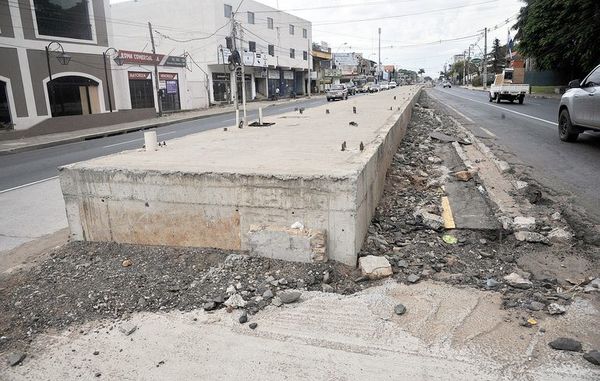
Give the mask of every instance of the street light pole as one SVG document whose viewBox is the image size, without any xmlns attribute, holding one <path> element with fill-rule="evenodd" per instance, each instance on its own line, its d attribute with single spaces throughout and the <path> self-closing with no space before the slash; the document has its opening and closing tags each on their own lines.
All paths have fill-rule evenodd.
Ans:
<svg viewBox="0 0 600 381">
<path fill-rule="evenodd" d="M 381 58 L 381 28 L 378 28 L 379 41 L 378 44 L 378 83 L 380 82 L 381 78 L 381 63 L 382 65 Z"/>
<path fill-rule="evenodd" d="M 487 89 L 487 26 L 484 31 L 484 59 L 483 78 L 483 86 L 484 90 Z"/>
<path fill-rule="evenodd" d="M 109 47 L 103 53 L 103 60 L 105 76 L 105 79 L 107 90 L 109 106 L 109 109 L 111 113 L 113 112 L 112 101 L 110 82 L 108 76 L 108 70 L 107 66 L 106 59 L 110 51 L 115 52 L 116 56 L 114 59 L 115 63 L 120 67 L 124 62 L 123 58 L 119 56 L 119 52 L 115 48 Z"/>
<path fill-rule="evenodd" d="M 71 57 L 65 53 L 63 46 L 57 41 L 51 41 L 45 48 L 47 67 L 49 76 L 49 80 L 48 84 L 50 88 L 50 92 L 54 99 L 54 86 L 53 82 L 51 66 L 50 61 L 50 48 L 52 45 L 56 45 L 60 48 L 61 52 L 57 57 L 58 61 L 63 65 L 67 65 L 70 61 Z M 51 114 L 51 110 L 47 111 Z"/>
</svg>

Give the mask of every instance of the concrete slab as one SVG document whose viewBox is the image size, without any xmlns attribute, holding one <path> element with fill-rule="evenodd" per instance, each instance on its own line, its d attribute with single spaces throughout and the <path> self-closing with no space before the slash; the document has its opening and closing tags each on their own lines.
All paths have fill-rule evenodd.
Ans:
<svg viewBox="0 0 600 381">
<path fill-rule="evenodd" d="M 416 85 L 353 98 L 305 110 L 303 114 L 289 113 L 266 121 L 277 122 L 273 127 L 219 130 L 209 131 L 168 142 L 167 146 L 153 152 L 129 151 L 67 166 L 61 169 L 60 176 L 72 238 L 82 240 L 186 246 L 203 246 L 245 250 L 249 248 L 247 234 L 251 225 L 288 226 L 297 221 L 302 222 L 307 228 L 323 230 L 328 238 L 327 251 L 330 258 L 351 265 L 356 265 L 356 255 L 362 244 L 372 214 L 382 193 L 385 174 L 410 119 L 412 106 L 420 90 Z M 347 149 L 340 150 L 345 141 Z"/>
</svg>

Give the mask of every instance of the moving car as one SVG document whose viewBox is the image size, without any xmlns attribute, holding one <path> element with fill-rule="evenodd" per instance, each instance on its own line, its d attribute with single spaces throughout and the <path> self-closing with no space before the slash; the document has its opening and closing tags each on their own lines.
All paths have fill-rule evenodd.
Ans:
<svg viewBox="0 0 600 381">
<path fill-rule="evenodd" d="M 443 88 L 447 88 L 446 87 L 450 88 L 452 87 L 450 82 L 448 81 L 444 81 L 442 84 Z"/>
<path fill-rule="evenodd" d="M 573 142 L 577 140 L 578 135 L 586 130 L 591 130 L 600 131 L 600 64 L 582 81 L 576 80 L 569 82 L 569 88 L 563 95 L 560 100 L 558 122 L 559 136 L 562 141 Z"/>
<path fill-rule="evenodd" d="M 512 103 L 516 100 L 518 100 L 519 104 L 523 104 L 525 95 L 529 90 L 530 86 L 527 84 L 517 84 L 513 83 L 513 79 L 514 69 L 510 68 L 505 68 L 502 73 L 495 76 L 495 81 L 491 86 L 489 92 L 489 102 L 496 100 L 497 103 L 500 103 L 502 99 L 508 100 Z"/>
<path fill-rule="evenodd" d="M 392 90 L 393 89 L 397 87 L 397 83 L 395 81 L 391 81 L 390 83 L 389 81 L 389 86 Z"/>
<path fill-rule="evenodd" d="M 340 85 L 332 85 L 331 88 L 326 91 L 326 95 L 327 101 L 330 101 L 336 99 L 348 99 L 348 90 L 346 86 L 342 84 L 338 84 Z"/>
<path fill-rule="evenodd" d="M 387 90 L 391 87 L 389 87 L 389 83 L 385 81 L 381 81 L 380 84 L 380 89 L 383 90 Z"/>
</svg>

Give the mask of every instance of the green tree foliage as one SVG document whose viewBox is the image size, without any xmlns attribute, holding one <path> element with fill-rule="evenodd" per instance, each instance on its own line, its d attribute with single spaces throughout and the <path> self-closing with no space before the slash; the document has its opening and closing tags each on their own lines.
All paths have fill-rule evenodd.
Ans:
<svg viewBox="0 0 600 381">
<path fill-rule="evenodd" d="M 491 68 L 492 74 L 497 74 L 502 73 L 502 71 L 506 66 L 506 58 L 508 51 L 507 47 L 500 45 L 499 39 L 495 39 L 493 43 L 490 58 Z"/>
<path fill-rule="evenodd" d="M 600 0 L 523 0 L 527 4 L 521 8 L 517 23 L 512 27 L 518 31 L 515 37 L 519 42 L 519 52 L 525 56 L 535 58 L 536 62 L 540 69 L 557 70 L 568 74 L 572 77 L 581 77 L 586 74 L 594 67 L 600 63 Z"/>
</svg>

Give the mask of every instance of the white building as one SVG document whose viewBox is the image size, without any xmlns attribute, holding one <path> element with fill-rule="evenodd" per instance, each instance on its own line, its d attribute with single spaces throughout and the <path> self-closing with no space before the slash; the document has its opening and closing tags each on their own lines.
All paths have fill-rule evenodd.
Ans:
<svg viewBox="0 0 600 381">
<path fill-rule="evenodd" d="M 275 9 L 255 1 L 245 0 L 237 10 L 240 0 L 136 0 L 111 5 L 112 16 L 117 20 L 148 21 L 152 24 L 157 56 L 152 56 L 149 32 L 145 31 L 146 39 L 137 38 L 143 31 L 127 22 L 113 23 L 114 46 L 122 51 L 121 55 L 126 61 L 121 70 L 114 74 L 117 104 L 120 109 L 144 107 L 150 102 L 156 103 L 154 60 L 158 61 L 159 83 L 164 95 L 163 104 L 164 109 L 193 109 L 206 107 L 210 104 L 233 101 L 233 78 L 228 66 L 228 58 L 234 47 L 231 39 L 233 20 L 238 24 L 236 31 L 235 48 L 244 52 L 247 100 L 270 96 L 279 88 L 280 96 L 287 96 L 293 91 L 300 95 L 306 92 L 308 68 L 310 64 L 311 25 L 308 21 Z M 241 80 L 238 87 L 241 100 Z"/>
</svg>

